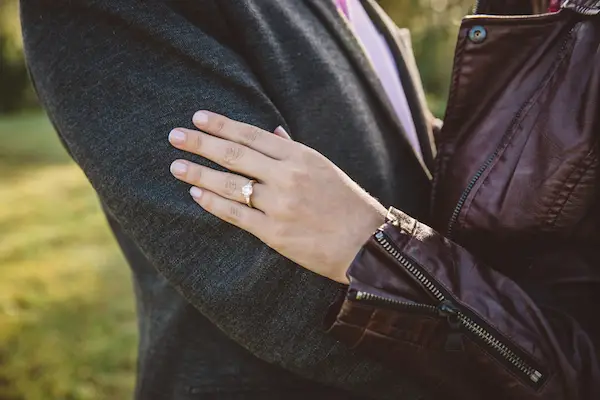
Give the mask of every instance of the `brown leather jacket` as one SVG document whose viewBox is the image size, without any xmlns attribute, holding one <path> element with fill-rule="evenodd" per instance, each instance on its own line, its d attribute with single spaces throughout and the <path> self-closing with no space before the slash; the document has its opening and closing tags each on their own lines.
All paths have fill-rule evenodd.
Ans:
<svg viewBox="0 0 600 400">
<path fill-rule="evenodd" d="M 387 361 L 425 383 L 443 398 L 470 399 L 600 399 L 600 172 L 597 147 L 600 130 L 600 0 L 567 0 L 559 13 L 524 16 L 470 16 L 463 21 L 459 34 L 449 105 L 440 138 L 434 183 L 432 228 L 392 208 L 387 221 L 358 254 L 348 273 L 351 283 L 342 304 L 335 306 L 330 330 L 339 340 Z M 494 14 L 516 14 L 509 1 L 481 1 L 480 12 Z"/>
</svg>

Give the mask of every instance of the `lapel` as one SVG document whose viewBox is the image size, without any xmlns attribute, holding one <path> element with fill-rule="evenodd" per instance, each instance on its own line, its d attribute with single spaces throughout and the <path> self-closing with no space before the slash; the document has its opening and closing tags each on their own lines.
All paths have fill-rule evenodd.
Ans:
<svg viewBox="0 0 600 400">
<path fill-rule="evenodd" d="M 340 14 L 332 0 L 304 0 L 324 22 L 332 34 L 342 45 L 346 51 L 347 55 L 357 70 L 359 74 L 368 84 L 387 117 L 392 121 L 396 130 L 402 137 L 405 141 L 407 146 L 411 147 L 407 139 L 401 123 L 388 97 L 382 84 L 365 52 L 346 21 Z M 431 166 L 426 164 L 426 160 L 423 160 L 413 152 L 415 157 L 429 176 Z M 393 49 L 398 46 L 394 39 L 393 44 L 388 38 L 388 41 Z M 373 9 L 373 5 L 369 4 L 364 7 L 369 11 L 369 8 Z M 414 118 L 415 111 L 409 103 Z M 400 64 L 404 65 L 403 60 Z M 406 83 L 402 80 L 403 85 Z M 377 18 L 381 21 L 381 17 Z"/>
<path fill-rule="evenodd" d="M 414 122 L 425 164 L 430 171 L 433 171 L 434 161 L 434 143 L 431 126 L 431 122 L 427 119 L 429 114 L 424 94 L 420 88 L 420 77 L 415 63 L 409 66 L 409 60 L 413 60 L 412 50 L 402 39 L 400 31 L 392 20 L 378 4 L 373 0 L 361 0 L 367 12 L 385 38 L 394 56 L 398 71 Z"/>
</svg>

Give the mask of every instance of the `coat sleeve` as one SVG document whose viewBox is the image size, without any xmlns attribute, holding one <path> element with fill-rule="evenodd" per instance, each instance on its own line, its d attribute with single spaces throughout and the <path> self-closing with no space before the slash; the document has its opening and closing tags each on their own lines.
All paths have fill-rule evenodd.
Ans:
<svg viewBox="0 0 600 400">
<path fill-rule="evenodd" d="M 482 264 L 468 251 L 402 212 L 392 209 L 384 226 L 377 231 L 357 256 L 348 272 L 350 287 L 342 303 L 331 310 L 330 333 L 352 347 L 404 368 L 404 372 L 440 390 L 440 395 L 464 399 L 541 399 L 588 400 L 600 398 L 600 375 L 598 353 L 594 345 L 600 338 L 600 330 L 594 310 L 600 302 L 600 276 L 598 272 L 598 258 L 583 249 L 555 249 L 533 263 L 532 269 L 543 271 L 542 276 L 520 285 L 493 269 Z M 570 268 L 555 268 L 562 265 Z"/>
<path fill-rule="evenodd" d="M 20 3 L 27 62 L 42 102 L 74 159 L 82 168 L 110 214 L 119 223 L 157 269 L 187 300 L 228 336 L 260 358 L 307 378 L 356 393 L 367 393 L 374 398 L 392 398 L 415 389 L 407 382 L 399 382 L 397 374 L 378 363 L 356 355 L 322 331 L 322 316 L 342 287 L 301 269 L 250 235 L 206 213 L 190 199 L 187 185 L 177 181 L 168 173 L 171 161 L 182 156 L 207 166 L 207 161 L 172 148 L 167 141 L 168 131 L 177 126 L 193 128 L 190 118 L 196 110 L 209 109 L 269 130 L 286 121 L 263 91 L 244 59 L 229 44 L 232 39 L 216 2 L 205 0 L 195 2 L 79 0 L 60 2 L 53 0 L 27 0 Z M 192 13 L 183 13 L 177 10 L 184 5 L 193 8 Z"/>
</svg>

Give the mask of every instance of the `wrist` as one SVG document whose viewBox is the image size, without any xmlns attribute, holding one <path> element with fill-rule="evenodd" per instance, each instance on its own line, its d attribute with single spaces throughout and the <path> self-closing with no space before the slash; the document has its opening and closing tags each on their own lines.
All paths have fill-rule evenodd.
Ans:
<svg viewBox="0 0 600 400">
<path fill-rule="evenodd" d="M 351 231 L 351 237 L 342 245 L 347 249 L 346 254 L 341 263 L 336 266 L 334 275 L 332 279 L 340 283 L 349 284 L 348 278 L 346 276 L 347 271 L 356 256 L 380 226 L 385 223 L 387 213 L 387 209 L 375 200 L 369 206 L 365 212 L 361 214 L 359 220 Z"/>
</svg>

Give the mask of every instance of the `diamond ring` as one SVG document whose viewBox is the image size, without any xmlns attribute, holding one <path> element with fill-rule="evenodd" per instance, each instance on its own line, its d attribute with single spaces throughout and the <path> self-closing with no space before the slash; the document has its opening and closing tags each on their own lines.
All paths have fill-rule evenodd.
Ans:
<svg viewBox="0 0 600 400">
<path fill-rule="evenodd" d="M 258 181 L 254 180 L 250 180 L 247 184 L 242 187 L 242 194 L 248 207 L 253 208 L 251 196 L 252 196 L 254 188 L 254 184 Z"/>
</svg>

